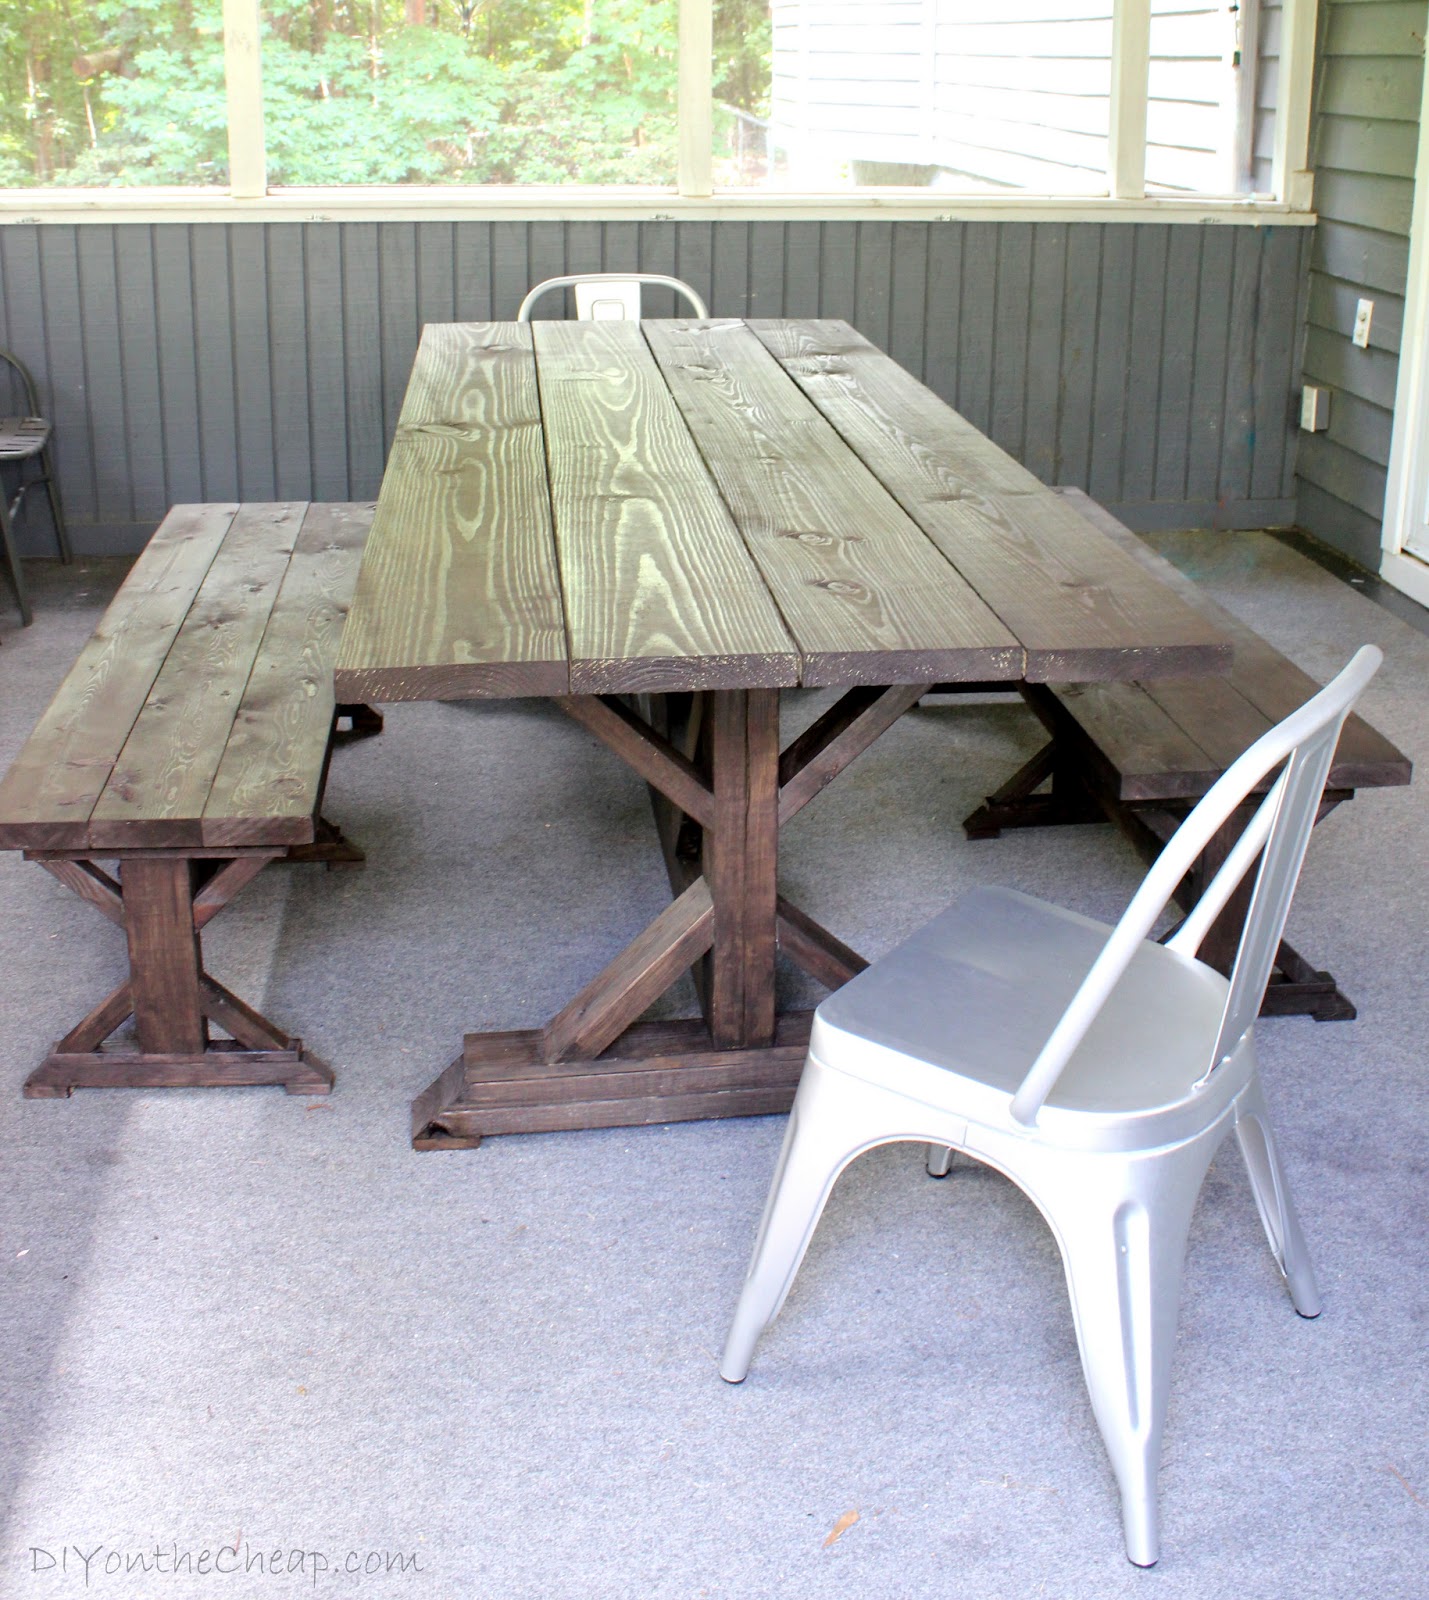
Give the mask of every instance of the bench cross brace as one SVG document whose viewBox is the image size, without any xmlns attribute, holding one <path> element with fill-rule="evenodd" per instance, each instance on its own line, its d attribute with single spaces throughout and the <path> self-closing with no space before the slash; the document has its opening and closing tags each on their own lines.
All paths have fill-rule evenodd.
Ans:
<svg viewBox="0 0 1429 1600">
<path fill-rule="evenodd" d="M 192 855 L 173 851 L 119 851 L 119 878 L 112 877 L 94 859 L 71 853 L 25 852 L 126 933 L 130 975 L 68 1033 L 24 1083 L 28 1098 L 66 1098 L 76 1087 L 282 1085 L 290 1094 L 327 1094 L 334 1079 L 329 1067 L 203 970 L 200 933 L 207 923 L 272 860 L 288 852 L 269 849 Z M 105 1041 L 132 1017 L 136 1045 L 105 1048 Z M 210 1024 L 224 1032 L 211 1037 Z"/>
</svg>

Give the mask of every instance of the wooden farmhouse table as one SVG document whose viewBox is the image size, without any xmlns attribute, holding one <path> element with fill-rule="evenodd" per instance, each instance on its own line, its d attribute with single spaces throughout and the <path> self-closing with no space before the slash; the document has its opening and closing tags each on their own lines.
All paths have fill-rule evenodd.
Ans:
<svg viewBox="0 0 1429 1600">
<path fill-rule="evenodd" d="M 787 1110 L 801 1069 L 811 1014 L 776 1012 L 775 950 L 832 987 L 859 971 L 863 959 L 777 891 L 778 830 L 934 684 L 1102 681 L 1226 671 L 1232 648 L 1213 625 L 876 347 L 840 321 L 651 320 L 428 325 L 422 336 L 336 665 L 336 698 L 348 702 L 548 696 L 648 781 L 673 902 L 540 1030 L 467 1035 L 462 1053 L 413 1104 L 413 1140 L 418 1149 L 473 1145 L 485 1134 L 645 1123 Z M 807 731 L 780 748 L 779 691 L 802 685 L 846 691 Z M 693 1021 L 639 1023 L 643 1011 L 692 966 L 704 1016 Z"/>
</svg>

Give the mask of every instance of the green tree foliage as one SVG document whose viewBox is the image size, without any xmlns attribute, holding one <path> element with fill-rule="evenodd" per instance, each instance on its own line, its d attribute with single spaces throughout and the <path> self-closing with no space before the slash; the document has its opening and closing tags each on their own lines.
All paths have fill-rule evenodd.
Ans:
<svg viewBox="0 0 1429 1600">
<path fill-rule="evenodd" d="M 429 183 L 673 183 L 676 169 L 675 0 L 265 0 L 263 15 L 264 121 L 270 183 L 287 185 Z M 8 0 L 0 6 L 0 186 L 44 184 L 205 184 L 228 179 L 221 0 Z M 768 83 L 768 23 L 764 0 L 716 0 L 716 97 L 760 114 Z"/>
</svg>

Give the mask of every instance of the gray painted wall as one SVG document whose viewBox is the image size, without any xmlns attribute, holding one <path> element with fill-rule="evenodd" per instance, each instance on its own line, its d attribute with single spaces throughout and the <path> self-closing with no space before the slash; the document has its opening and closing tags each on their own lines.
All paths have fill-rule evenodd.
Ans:
<svg viewBox="0 0 1429 1600">
<path fill-rule="evenodd" d="M 564 271 L 635 268 L 677 273 L 709 296 L 715 314 L 846 317 L 1047 481 L 1077 484 L 1139 526 L 1288 524 L 1294 509 L 1292 398 L 1296 387 L 1309 237 L 1306 229 L 1176 225 L 874 222 L 399 223 L 15 225 L 0 228 L 0 338 L 33 365 L 57 424 L 62 488 L 78 549 L 135 550 L 171 503 L 191 500 L 368 498 L 375 495 L 422 323 L 510 316 L 530 283 Z M 38 505 L 23 547 L 45 554 L 48 530 Z"/>
<path fill-rule="evenodd" d="M 1311 150 L 1318 224 L 1311 262 L 1304 364 L 1306 380 L 1324 383 L 1333 391 L 1328 432 L 1300 436 L 1297 520 L 1301 526 L 1371 567 L 1377 569 L 1407 270 L 1427 9 L 1424 0 L 1332 0 L 1322 8 Z M 1374 300 L 1370 347 L 1362 351 L 1350 342 L 1356 302 L 1362 296 Z"/>
</svg>

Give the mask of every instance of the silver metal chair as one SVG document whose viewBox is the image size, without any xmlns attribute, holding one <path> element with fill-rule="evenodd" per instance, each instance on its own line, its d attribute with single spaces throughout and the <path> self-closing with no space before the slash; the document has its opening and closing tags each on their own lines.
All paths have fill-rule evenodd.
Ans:
<svg viewBox="0 0 1429 1600">
<path fill-rule="evenodd" d="M 694 289 L 679 279 L 660 274 L 638 273 L 602 273 L 570 275 L 552 278 L 537 284 L 524 298 L 517 312 L 517 321 L 529 321 L 534 303 L 548 292 L 572 287 L 575 294 L 578 320 L 638 320 L 641 314 L 642 286 L 656 286 L 671 289 L 688 301 L 696 318 L 705 319 L 709 314 L 704 302 Z"/>
<path fill-rule="evenodd" d="M 1208 1166 L 1225 1134 L 1236 1133 L 1274 1257 L 1301 1316 L 1317 1316 L 1321 1303 L 1268 1121 L 1254 1060 L 1253 1029 L 1343 720 L 1382 659 L 1378 648 L 1364 647 L 1331 684 L 1249 748 L 1209 790 L 1165 848 L 1115 928 L 1009 890 L 975 890 L 820 1004 L 780 1161 L 719 1370 L 730 1383 L 745 1379 L 757 1338 L 783 1304 L 834 1181 L 855 1155 L 899 1139 L 931 1143 L 931 1171 L 946 1170 L 945 1150 L 964 1151 L 1018 1183 L 1042 1211 L 1062 1251 L 1087 1387 L 1121 1493 L 1127 1554 L 1139 1566 L 1156 1562 L 1159 1546 L 1156 1482 L 1189 1221 Z M 1164 946 L 1148 937 L 1182 875 L 1238 803 L 1278 766 L 1283 769 L 1203 898 Z M 1235 967 L 1229 979 L 1195 957 L 1202 938 L 1257 858 L 1261 859 Z"/>
<path fill-rule="evenodd" d="M 43 484 L 47 489 L 59 553 L 65 562 L 72 559 L 50 453 L 51 425 L 39 413 L 37 389 L 28 368 L 13 354 L 0 348 L 0 362 L 8 363 L 17 375 L 25 393 L 26 416 L 0 416 L 0 554 L 7 564 L 19 606 L 23 626 L 31 624 L 32 615 L 13 532 L 13 519 L 28 492 Z M 18 476 L 13 498 L 3 481 L 3 468 L 15 465 Z M 34 459 L 41 467 L 38 476 L 27 476 L 27 464 Z"/>
</svg>

